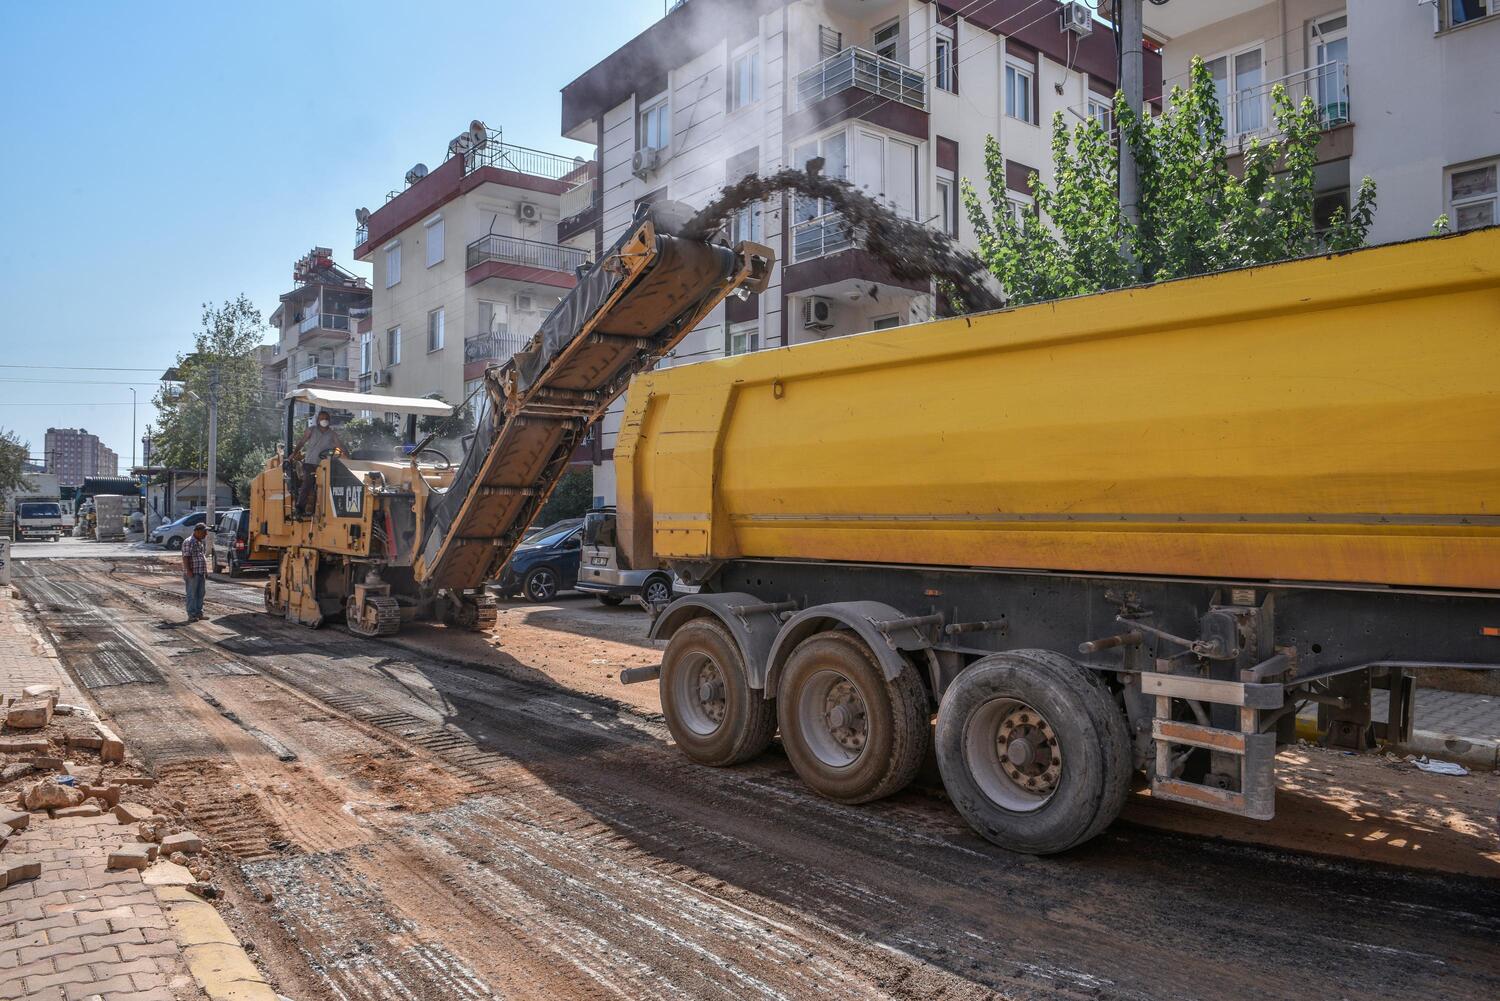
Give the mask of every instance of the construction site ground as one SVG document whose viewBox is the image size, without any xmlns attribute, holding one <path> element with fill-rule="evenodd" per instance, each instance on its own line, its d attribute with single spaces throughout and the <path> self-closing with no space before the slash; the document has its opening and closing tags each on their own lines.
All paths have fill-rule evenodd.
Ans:
<svg viewBox="0 0 1500 1001">
<path fill-rule="evenodd" d="M 489 636 L 417 624 L 390 640 L 356 639 L 337 626 L 311 631 L 263 614 L 259 578 L 210 582 L 206 622 L 183 625 L 180 577 L 171 562 L 152 557 L 31 559 L 19 554 L 15 583 L 31 608 L 32 624 L 159 784 L 154 791 L 207 841 L 224 895 L 215 903 L 280 993 L 291 998 L 1052 998 L 1500 997 L 1500 843 L 1497 832 L 1500 775 L 1428 775 L 1404 760 L 1297 746 L 1281 754 L 1278 819 L 1263 825 L 1134 796 L 1123 819 L 1097 840 L 1060 858 L 1039 860 L 996 849 L 969 831 L 932 781 L 874 805 L 844 808 L 808 793 L 777 748 L 741 768 L 694 767 L 671 746 L 652 685 L 619 686 L 620 669 L 658 662 L 642 611 L 570 596 L 548 605 L 507 603 Z"/>
</svg>

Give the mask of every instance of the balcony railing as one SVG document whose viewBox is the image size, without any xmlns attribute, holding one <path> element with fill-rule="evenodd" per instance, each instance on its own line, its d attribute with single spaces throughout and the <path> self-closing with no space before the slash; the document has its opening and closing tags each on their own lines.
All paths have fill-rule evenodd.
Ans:
<svg viewBox="0 0 1500 1001">
<path fill-rule="evenodd" d="M 362 245 L 368 241 L 368 224 L 357 225 L 355 236 L 354 245 L 356 248 Z"/>
<path fill-rule="evenodd" d="M 525 339 L 504 334 L 487 333 L 467 336 L 464 343 L 464 363 L 487 361 L 502 361 L 509 358 L 525 344 Z"/>
<path fill-rule="evenodd" d="M 814 219 L 794 225 L 792 231 L 793 257 L 794 262 L 804 261 L 850 249 L 854 244 L 852 229 L 840 213 L 829 213 Z"/>
<path fill-rule="evenodd" d="M 298 385 L 317 380 L 349 381 L 349 370 L 346 366 L 320 365 L 306 366 L 298 372 Z"/>
<path fill-rule="evenodd" d="M 506 262 L 570 274 L 587 262 L 588 255 L 580 249 L 521 238 L 490 234 L 480 238 L 467 246 L 467 269 L 488 261 Z"/>
<path fill-rule="evenodd" d="M 567 219 L 581 214 L 589 209 L 594 203 L 596 196 L 596 187 L 591 177 L 564 192 L 560 197 L 559 208 L 560 218 Z"/>
<path fill-rule="evenodd" d="M 350 318 L 347 314 L 321 313 L 314 312 L 306 315 L 299 324 L 299 334 L 305 334 L 318 328 L 339 331 L 347 333 L 350 329 Z"/>
<path fill-rule="evenodd" d="M 374 372 L 365 372 L 358 375 L 357 384 L 357 390 L 361 393 L 369 393 L 374 387 Z"/>
<path fill-rule="evenodd" d="M 927 108 L 927 89 L 925 76 L 921 71 L 862 48 L 846 48 L 803 72 L 797 76 L 797 95 L 800 108 L 805 107 L 851 88 L 858 89 L 923 110 Z"/>
<path fill-rule="evenodd" d="M 1269 137 L 1277 131 L 1270 97 L 1276 85 L 1283 86 L 1294 105 L 1300 105 L 1304 98 L 1311 98 L 1325 129 L 1351 122 L 1347 62 L 1331 61 L 1295 72 L 1255 87 L 1225 95 L 1221 100 L 1227 136 L 1230 142 Z"/>
<path fill-rule="evenodd" d="M 466 150 L 461 154 L 464 158 L 464 174 L 467 175 L 482 167 L 492 167 L 555 180 L 560 180 L 584 168 L 585 163 L 573 158 L 504 143 L 492 138 L 479 147 Z"/>
</svg>

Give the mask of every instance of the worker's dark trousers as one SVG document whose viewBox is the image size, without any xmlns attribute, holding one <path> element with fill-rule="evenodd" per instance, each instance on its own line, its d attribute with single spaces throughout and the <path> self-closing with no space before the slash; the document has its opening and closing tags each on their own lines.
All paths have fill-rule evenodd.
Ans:
<svg viewBox="0 0 1500 1001">
<path fill-rule="evenodd" d="M 298 510 L 305 513 L 311 513 L 315 496 L 317 464 L 304 464 L 302 468 L 302 474 L 298 492 L 297 505 Z"/>
<path fill-rule="evenodd" d="M 186 611 L 189 617 L 193 618 L 202 616 L 206 589 L 206 574 L 195 574 L 185 576 L 186 593 L 185 597 Z"/>
</svg>

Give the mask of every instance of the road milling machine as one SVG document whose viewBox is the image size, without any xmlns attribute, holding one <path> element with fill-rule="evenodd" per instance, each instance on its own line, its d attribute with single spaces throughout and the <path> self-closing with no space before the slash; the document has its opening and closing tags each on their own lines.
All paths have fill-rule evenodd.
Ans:
<svg viewBox="0 0 1500 1001">
<path fill-rule="evenodd" d="M 288 394 L 284 446 L 251 485 L 253 544 L 280 551 L 280 565 L 265 587 L 265 610 L 314 627 L 342 615 L 351 633 L 389 636 L 407 619 L 432 618 L 480 630 L 494 624 L 495 604 L 483 586 L 497 575 L 565 471 L 575 448 L 636 373 L 651 368 L 730 293 L 742 296 L 765 291 L 775 254 L 763 245 L 744 243 L 731 247 L 677 235 L 693 211 L 677 202 L 644 207 L 630 228 L 593 265 L 581 270 L 575 287 L 548 316 L 535 336 L 511 358 L 488 368 L 476 400 L 477 423 L 457 458 L 430 437 L 416 441 L 416 417 L 450 413 L 442 402 L 303 388 Z M 332 408 L 406 413 L 406 441 L 399 456 L 386 460 L 357 459 L 344 454 L 304 457 L 316 463 L 316 509 L 304 516 L 296 508 L 302 462 L 293 460 L 296 403 Z"/>
</svg>

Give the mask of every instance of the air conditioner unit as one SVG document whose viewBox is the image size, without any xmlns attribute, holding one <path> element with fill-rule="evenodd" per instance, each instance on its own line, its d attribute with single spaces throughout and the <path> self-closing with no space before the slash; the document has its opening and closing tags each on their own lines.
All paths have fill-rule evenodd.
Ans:
<svg viewBox="0 0 1500 1001">
<path fill-rule="evenodd" d="M 515 306 L 517 310 L 524 311 L 533 311 L 536 309 L 534 296 L 529 293 L 517 293 L 514 298 Z"/>
<path fill-rule="evenodd" d="M 540 208 L 536 204 L 527 202 L 519 202 L 516 208 L 516 215 L 517 219 L 524 223 L 533 224 L 540 222 L 541 217 L 540 212 Z"/>
<path fill-rule="evenodd" d="M 832 328 L 832 303 L 828 298 L 814 296 L 803 299 L 803 328 L 823 330 Z"/>
<path fill-rule="evenodd" d="M 661 163 L 663 151 L 659 148 L 646 147 L 636 151 L 633 158 L 632 172 L 636 177 L 644 179 L 647 174 L 658 169 Z"/>
<path fill-rule="evenodd" d="M 389 387 L 392 383 L 392 374 L 387 370 L 378 370 L 373 373 L 372 384 L 377 387 Z"/>
<path fill-rule="evenodd" d="M 1085 36 L 1091 34 L 1094 26 L 1093 13 L 1089 5 L 1081 0 L 1071 0 L 1062 4 L 1061 13 L 1061 31 L 1071 31 L 1080 36 Z"/>
</svg>

